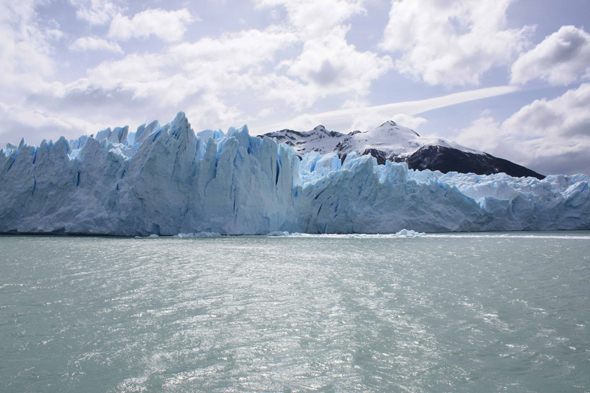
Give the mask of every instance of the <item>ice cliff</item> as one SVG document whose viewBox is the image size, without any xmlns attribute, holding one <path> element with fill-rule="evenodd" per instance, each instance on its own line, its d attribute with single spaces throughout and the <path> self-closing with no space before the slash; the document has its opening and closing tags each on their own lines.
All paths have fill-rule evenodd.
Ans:
<svg viewBox="0 0 590 393">
<path fill-rule="evenodd" d="M 584 175 L 566 176 L 549 176 L 542 180 L 530 177 L 516 178 L 504 174 L 480 175 L 410 170 L 406 163 L 387 162 L 378 166 L 376 158 L 351 150 L 343 160 L 336 152 L 322 154 L 310 152 L 300 159 L 292 148 L 269 138 L 250 137 L 246 126 L 224 132 L 208 130 L 195 134 L 183 113 L 179 113 L 172 123 L 162 126 L 155 122 L 130 133 L 127 127 L 103 130 L 94 137 L 84 136 L 72 141 L 42 142 L 38 148 L 22 141 L 19 146 L 7 145 L 0 154 L 0 233 L 53 233 L 131 235 L 174 235 L 180 233 L 213 232 L 224 234 L 263 234 L 276 231 L 316 233 L 395 233 L 404 228 L 421 232 L 459 231 L 590 229 L 590 178 Z"/>
</svg>

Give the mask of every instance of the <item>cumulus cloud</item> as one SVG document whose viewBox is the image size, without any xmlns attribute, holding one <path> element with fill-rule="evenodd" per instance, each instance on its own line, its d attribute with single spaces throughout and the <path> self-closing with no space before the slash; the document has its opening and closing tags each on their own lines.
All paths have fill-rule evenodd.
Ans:
<svg viewBox="0 0 590 393">
<path fill-rule="evenodd" d="M 392 67 L 392 58 L 368 51 L 360 51 L 347 41 L 351 17 L 365 13 L 362 1 L 350 0 L 313 1 L 309 0 L 256 0 L 257 7 L 269 9 L 277 16 L 267 28 L 222 33 L 216 36 L 204 36 L 193 42 L 178 42 L 184 37 L 188 24 L 198 19 L 186 9 L 174 11 L 148 9 L 125 17 L 119 0 L 69 0 L 76 8 L 76 17 L 93 25 L 110 23 L 107 37 L 97 36 L 76 37 L 69 47 L 71 51 L 107 51 L 124 54 L 119 42 L 136 38 L 157 37 L 170 44 L 153 51 L 147 45 L 142 52 L 132 53 L 117 60 L 110 59 L 88 65 L 86 77 L 75 80 L 51 80 L 54 64 L 51 54 L 56 50 L 43 39 L 28 52 L 33 56 L 45 55 L 38 61 L 29 57 L 20 69 L 50 65 L 35 81 L 30 71 L 23 72 L 23 79 L 30 80 L 32 89 L 24 91 L 21 83 L 14 82 L 22 94 L 21 99 L 28 111 L 36 110 L 56 116 L 76 116 L 87 121 L 118 125 L 157 118 L 165 121 L 181 109 L 192 116 L 191 121 L 195 128 L 224 127 L 282 113 L 300 112 L 327 97 L 337 97 L 338 102 L 362 101 L 370 92 L 371 84 Z M 36 5 L 31 2 L 30 15 L 34 19 Z M 20 31 L 31 31 L 30 23 Z"/>
<path fill-rule="evenodd" d="M 78 51 L 97 50 L 109 51 L 118 53 L 123 54 L 123 50 L 121 48 L 117 43 L 94 37 L 81 37 L 71 44 L 69 47 L 70 50 Z"/>
<path fill-rule="evenodd" d="M 174 11 L 167 11 L 160 9 L 149 9 L 136 14 L 132 19 L 120 14 L 116 15 L 111 22 L 109 32 L 110 37 L 122 40 L 128 40 L 134 37 L 141 38 L 145 38 L 154 35 L 167 42 L 173 42 L 181 40 L 187 28 L 186 25 L 196 20 L 187 9 L 183 9 Z"/>
<path fill-rule="evenodd" d="M 188 114 L 195 129 L 225 127 L 244 123 L 267 124 L 283 117 L 309 120 L 311 125 L 335 123 L 334 129 L 344 130 L 348 127 L 368 129 L 390 118 L 415 128 L 426 120 L 412 116 L 427 110 L 470 100 L 514 91 L 517 87 L 501 87 L 461 93 L 422 101 L 399 103 L 370 107 L 370 95 L 372 84 L 413 52 L 413 46 L 401 50 L 402 57 L 396 62 L 382 52 L 362 51 L 349 42 L 353 17 L 366 14 L 362 0 L 254 0 L 257 5 L 276 16 L 266 28 L 235 31 L 201 37 L 192 42 L 180 42 L 190 22 L 198 18 L 187 10 L 171 11 L 149 9 L 126 17 L 116 1 L 70 0 L 78 9 L 77 17 L 96 25 L 102 23 L 109 27 L 109 37 L 90 36 L 79 38 L 70 45 L 70 50 L 98 50 L 123 53 L 118 43 L 133 38 L 144 38 L 154 35 L 168 43 L 163 46 L 151 41 L 142 45 L 141 51 L 117 58 L 77 66 L 75 76 L 83 67 L 87 69 L 85 77 L 77 79 L 54 78 L 53 70 L 57 64 L 51 59 L 60 48 L 51 47 L 51 40 L 59 37 L 59 33 L 36 27 L 35 1 L 7 1 L 0 3 L 0 10 L 18 8 L 24 24 L 16 29 L 12 15 L 0 29 L 0 48 L 9 56 L 0 60 L 0 94 L 0 103 L 22 102 L 22 115 L 10 114 L 11 127 L 29 129 L 35 125 L 23 123 L 28 113 L 39 118 L 83 119 L 89 124 L 117 126 L 128 124 L 132 126 L 154 119 L 169 121 L 179 109 Z M 500 5 L 481 6 L 470 0 L 460 3 L 421 0 L 423 5 L 431 5 L 424 12 L 430 17 L 437 17 L 435 10 L 442 9 L 448 18 L 433 26 L 444 32 L 445 23 L 450 23 L 452 30 L 446 37 L 460 40 L 455 48 L 449 43 L 455 63 L 445 69 L 433 61 L 428 65 L 443 73 L 433 75 L 471 81 L 477 79 L 497 57 L 495 46 L 516 36 L 525 46 L 526 30 L 506 30 L 502 20 L 509 0 L 502 0 Z M 320 100 L 324 109 L 335 103 L 344 103 L 340 110 L 300 115 Z M 491 48 L 481 52 L 468 52 L 476 38 L 486 37 L 491 34 Z M 19 102 L 10 97 L 10 86 L 20 89 Z M 49 133 L 53 127 L 75 128 L 56 124 L 45 126 L 38 122 L 40 128 Z M 503 56 L 509 58 L 515 46 L 503 47 Z M 484 23 L 481 14 L 490 11 L 490 20 Z M 428 36 L 418 36 L 414 44 L 421 44 Z M 295 127 L 297 123 L 290 120 L 280 126 Z M 407 1 L 396 3 L 412 8 Z M 0 130 L 8 130 L 6 122 Z M 0 23 L 5 14 L 0 12 Z M 97 61 L 98 56 L 87 56 Z"/>
<path fill-rule="evenodd" d="M 10 102 L 18 101 L 28 92 L 37 90 L 45 85 L 44 78 L 52 75 L 55 69 L 55 63 L 51 56 L 51 40 L 60 38 L 61 32 L 55 28 L 47 29 L 39 26 L 35 9 L 37 2 L 30 0 L 6 0 L 0 2 L 0 87 L 0 98 Z"/>
<path fill-rule="evenodd" d="M 283 99 L 300 111 L 310 106 L 319 99 L 331 95 L 353 96 L 352 98 L 362 97 L 369 94 L 372 82 L 382 76 L 391 68 L 392 62 L 388 56 L 382 57 L 370 51 L 360 52 L 352 45 L 347 43 L 345 36 L 347 28 L 336 27 L 331 31 L 322 36 L 304 42 L 302 51 L 298 57 L 281 61 L 281 67 L 286 68 L 286 76 L 279 76 L 273 80 L 267 94 L 270 99 Z M 285 95 L 284 91 L 292 91 L 291 95 Z"/>
<path fill-rule="evenodd" d="M 192 94 L 203 92 L 220 94 L 226 91 L 238 92 L 247 89 L 260 89 L 265 85 L 263 72 L 265 63 L 272 63 L 277 51 L 295 42 L 295 38 L 292 34 L 278 30 L 268 31 L 249 30 L 236 33 L 226 33 L 216 39 L 206 37 L 193 43 L 187 42 L 171 46 L 161 53 L 130 54 L 118 61 L 107 61 L 90 70 L 88 79 L 91 85 L 107 90 L 120 89 L 132 92 L 134 98 L 151 96 L 163 105 L 177 105 Z"/>
<path fill-rule="evenodd" d="M 70 2 L 76 9 L 76 17 L 87 22 L 92 25 L 102 25 L 108 23 L 115 15 L 121 11 L 120 6 L 113 2 L 108 0 L 70 0 Z"/>
<path fill-rule="evenodd" d="M 194 116 L 191 121 L 196 128 L 227 126 L 240 122 L 256 120 L 257 116 L 244 114 L 238 107 L 254 101 L 270 103 L 274 107 L 279 101 L 297 110 L 309 107 L 319 99 L 332 95 L 340 95 L 347 99 L 357 99 L 369 93 L 371 83 L 391 67 L 391 59 L 371 52 L 361 52 L 347 42 L 346 37 L 349 27 L 341 23 L 362 9 L 359 2 L 345 1 L 312 2 L 306 1 L 260 3 L 261 7 L 284 7 L 287 23 L 270 26 L 263 30 L 254 29 L 223 33 L 218 37 L 204 37 L 194 42 L 184 42 L 168 46 L 158 53 L 149 52 L 130 54 L 117 61 L 104 61 L 88 71 L 87 78 L 71 84 L 56 86 L 52 94 L 40 94 L 29 100 L 45 107 L 54 105 L 55 99 L 63 105 L 67 102 L 69 113 L 78 113 L 88 119 L 88 108 L 103 108 L 102 112 L 118 113 L 118 109 L 108 103 L 114 101 L 124 108 L 139 108 L 150 116 L 167 118 L 173 110 L 181 108 Z M 147 10 L 124 22 L 139 27 L 146 16 L 154 10 Z M 117 32 L 118 16 L 111 23 L 111 36 L 128 37 L 127 33 Z M 275 113 L 271 110 L 257 112 L 261 116 Z M 105 43 L 92 42 L 97 48 Z M 146 35 L 155 29 L 144 29 Z M 249 97 L 246 103 L 243 98 L 245 93 Z M 310 15 L 307 6 L 315 10 Z M 158 28 L 165 24 L 159 21 Z"/>
<path fill-rule="evenodd" d="M 461 132 L 456 142 L 508 159 L 531 168 L 544 174 L 564 174 L 583 173 L 590 174 L 590 103 L 590 84 L 582 84 L 579 88 L 570 90 L 563 95 L 551 100 L 537 100 L 521 109 L 505 121 L 501 123 L 489 116 L 483 116 Z"/>
<path fill-rule="evenodd" d="M 548 81 L 551 85 L 567 85 L 583 77 L 590 78 L 590 35 L 583 30 L 572 26 L 563 26 L 556 32 L 547 37 L 533 49 L 521 55 L 512 67 L 512 83 L 523 84 L 534 79 L 540 79 Z"/>
<path fill-rule="evenodd" d="M 171 62 L 180 62 L 182 69 L 193 74 L 201 74 L 206 66 L 208 71 L 214 71 L 221 67 L 220 73 L 248 70 L 252 66 L 276 60 L 277 52 L 290 46 L 297 42 L 297 36 L 288 30 L 272 27 L 262 31 L 254 29 L 240 31 L 236 33 L 225 33 L 217 38 L 205 37 L 192 43 L 186 42 L 170 47 L 167 54 L 172 57 Z"/>
<path fill-rule="evenodd" d="M 133 53 L 115 61 L 104 61 L 88 71 L 88 76 L 68 84 L 52 84 L 53 90 L 30 96 L 27 103 L 59 113 L 65 113 L 98 122 L 102 121 L 112 125 L 135 124 L 156 119 L 170 120 L 180 108 L 190 116 L 194 129 L 226 127 L 244 122 L 249 118 L 225 97 L 237 97 L 239 102 L 243 102 L 243 95 L 246 91 L 250 101 L 256 99 L 266 84 L 266 66 L 274 63 L 277 52 L 297 42 L 296 37 L 283 29 L 272 27 L 265 31 L 251 30 L 223 34 L 218 38 L 206 37 L 192 43 L 186 42 L 168 46 L 160 53 Z"/>
<path fill-rule="evenodd" d="M 277 68 L 286 72 L 275 75 L 268 79 L 269 83 L 267 97 L 272 100 L 281 99 L 299 110 L 309 107 L 319 99 L 332 95 L 340 95 L 357 100 L 369 93 L 372 82 L 387 72 L 392 66 L 391 58 L 368 51 L 362 52 L 357 50 L 355 46 L 349 43 L 346 38 L 350 25 L 345 24 L 353 15 L 366 13 L 361 0 L 329 0 L 323 1 L 301 0 L 257 0 L 258 7 L 283 7 L 286 11 L 288 26 L 302 44 L 302 49 L 298 56 L 281 61 Z M 291 92 L 286 96 L 285 91 Z"/>
<path fill-rule="evenodd" d="M 479 0 L 449 1 L 427 0 L 403 0 L 392 3 L 388 22 L 380 47 L 384 50 L 398 53 L 402 56 L 394 63 L 400 72 L 422 80 L 431 85 L 478 85 L 483 74 L 493 67 L 510 65 L 515 57 L 529 45 L 528 36 L 532 29 L 526 26 L 520 29 L 507 29 L 506 11 L 513 0 L 483 1 Z"/>
</svg>

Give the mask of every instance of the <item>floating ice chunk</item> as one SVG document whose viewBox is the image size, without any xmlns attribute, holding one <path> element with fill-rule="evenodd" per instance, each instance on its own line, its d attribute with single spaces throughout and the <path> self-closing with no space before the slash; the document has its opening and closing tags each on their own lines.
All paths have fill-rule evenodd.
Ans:
<svg viewBox="0 0 590 393">
<path fill-rule="evenodd" d="M 269 233 L 265 236 L 272 237 L 280 237 L 291 236 L 291 234 L 287 231 L 274 231 Z"/>
<path fill-rule="evenodd" d="M 222 235 L 218 233 L 214 232 L 199 232 L 197 233 L 180 233 L 177 235 L 175 235 L 175 237 L 184 238 L 208 238 L 221 237 Z"/>
<path fill-rule="evenodd" d="M 402 229 L 402 230 L 396 233 L 395 236 L 398 237 L 421 237 L 425 235 L 425 233 L 421 232 L 417 232 L 412 230 Z"/>
</svg>

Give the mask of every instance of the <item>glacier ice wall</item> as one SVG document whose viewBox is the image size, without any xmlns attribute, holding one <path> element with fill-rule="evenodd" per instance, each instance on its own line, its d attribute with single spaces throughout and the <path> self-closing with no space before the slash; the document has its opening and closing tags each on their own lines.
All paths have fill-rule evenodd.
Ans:
<svg viewBox="0 0 590 393">
<path fill-rule="evenodd" d="M 247 127 L 224 132 L 208 130 L 195 134 L 183 113 L 179 113 L 172 123 L 161 126 L 155 121 L 130 133 L 127 127 L 103 130 L 94 137 L 84 136 L 68 142 L 64 138 L 35 147 L 22 142 L 19 146 L 8 145 L 0 156 L 0 232 L 101 234 L 114 235 L 169 235 L 194 232 L 217 232 L 223 234 L 263 234 L 275 231 L 318 233 L 393 233 L 405 228 L 423 232 L 457 231 L 590 229 L 590 178 L 584 175 L 566 176 L 549 176 L 545 179 L 515 178 L 502 174 L 486 176 L 408 170 L 406 163 L 378 165 L 373 157 L 350 153 L 342 163 L 335 153 L 305 155 L 301 161 L 290 147 L 277 144 L 274 140 L 249 136 Z"/>
</svg>

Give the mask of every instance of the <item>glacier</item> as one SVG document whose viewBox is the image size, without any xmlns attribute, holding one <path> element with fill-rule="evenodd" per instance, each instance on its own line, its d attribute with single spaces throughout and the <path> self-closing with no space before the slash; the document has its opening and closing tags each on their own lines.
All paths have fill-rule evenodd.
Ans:
<svg viewBox="0 0 590 393">
<path fill-rule="evenodd" d="M 184 113 L 180 112 L 172 122 L 163 126 L 155 121 L 130 133 L 128 127 L 103 130 L 94 136 L 83 136 L 75 140 L 43 141 L 38 147 L 29 145 L 23 140 L 18 146 L 8 144 L 0 153 L 0 233 L 90 234 L 136 236 L 212 233 L 235 235 L 279 233 L 396 233 L 405 229 L 418 232 L 542 230 L 590 229 L 590 177 L 583 175 L 551 175 L 542 180 L 530 177 L 515 178 L 504 174 L 480 175 L 411 170 L 406 163 L 387 162 L 380 166 L 374 157 L 351 150 L 343 160 L 334 152 L 323 154 L 309 152 L 300 158 L 294 149 L 273 139 L 250 136 L 247 127 L 231 128 L 227 132 L 207 130 L 195 134 Z"/>
</svg>

